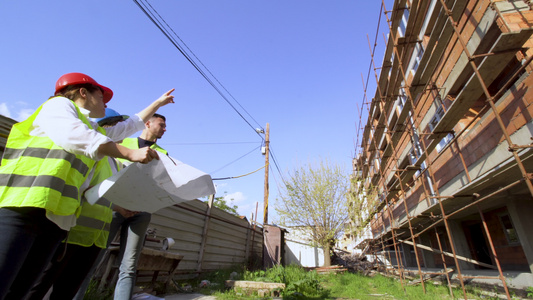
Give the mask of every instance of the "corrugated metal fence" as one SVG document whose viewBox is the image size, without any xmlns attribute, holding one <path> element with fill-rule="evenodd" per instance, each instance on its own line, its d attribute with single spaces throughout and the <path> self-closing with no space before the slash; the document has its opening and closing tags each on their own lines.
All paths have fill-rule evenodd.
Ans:
<svg viewBox="0 0 533 300">
<path fill-rule="evenodd" d="M 245 219 L 235 216 L 215 207 L 209 208 L 208 202 L 193 200 L 170 207 L 165 208 L 153 214 L 149 229 L 155 229 L 157 239 L 172 238 L 176 243 L 167 251 L 179 253 L 184 256 L 179 265 L 177 274 L 189 276 L 201 272 L 227 268 L 236 264 L 244 264 L 248 265 L 262 261 L 263 239 L 262 228 L 255 228 Z M 146 243 L 146 247 L 160 248 L 162 244 Z"/>
</svg>

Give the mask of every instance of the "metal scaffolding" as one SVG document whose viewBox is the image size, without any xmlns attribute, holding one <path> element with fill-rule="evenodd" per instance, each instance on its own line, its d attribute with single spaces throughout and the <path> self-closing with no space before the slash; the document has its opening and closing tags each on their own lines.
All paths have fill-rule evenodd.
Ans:
<svg viewBox="0 0 533 300">
<path fill-rule="evenodd" d="M 522 46 L 532 33 L 528 32 L 506 35 L 485 53 L 472 53 L 461 31 L 460 18 L 464 16 L 468 1 L 437 0 L 431 17 L 434 31 L 441 30 L 436 34 L 432 34 L 425 44 L 434 53 L 423 56 L 421 63 L 426 65 L 424 72 L 417 72 L 414 76 L 407 71 L 404 62 L 412 53 L 414 45 L 421 42 L 417 34 L 423 25 L 423 18 L 431 4 L 431 0 L 396 0 L 393 9 L 388 12 L 382 0 L 382 8 L 389 30 L 386 49 L 382 66 L 376 66 L 375 53 L 376 41 L 370 48 L 371 64 L 376 82 L 376 93 L 371 102 L 367 100 L 367 92 L 365 87 L 364 97 L 368 112 L 368 124 L 364 129 L 362 148 L 362 158 L 357 161 L 356 169 L 369 182 L 365 189 L 370 185 L 380 189 L 385 196 L 374 212 L 378 216 L 371 219 L 371 228 L 381 228 L 381 232 L 372 242 L 369 249 L 377 259 L 379 253 L 385 253 L 392 262 L 388 248 L 394 248 L 397 265 L 385 265 L 385 273 L 398 275 L 404 288 L 406 271 L 400 249 L 407 245 L 413 247 L 421 285 L 426 292 L 424 282 L 428 275 L 441 275 L 445 277 L 451 294 L 453 297 L 451 272 L 456 270 L 465 300 L 467 296 L 465 281 L 471 278 L 487 278 L 500 280 L 508 299 L 511 299 L 504 274 L 484 215 L 480 204 L 496 195 L 524 183 L 533 198 L 532 174 L 528 172 L 518 151 L 533 146 L 514 144 L 497 107 L 496 103 L 529 65 L 533 57 L 525 55 Z M 446 149 L 453 149 L 457 154 L 468 182 L 473 183 L 458 140 L 483 116 L 490 112 L 494 116 L 520 172 L 521 178 L 486 194 L 472 193 L 468 195 L 441 196 L 435 174 L 435 164 Z M 473 90 L 481 94 L 485 102 L 459 132 L 452 131 L 458 120 L 457 113 L 465 110 L 464 106 L 472 105 L 479 97 L 474 97 L 466 103 L 453 102 L 450 106 L 441 105 L 445 115 L 430 133 L 423 133 L 416 127 L 423 116 L 417 108 L 433 101 L 438 95 L 438 83 L 432 80 L 433 72 L 447 55 L 445 48 L 452 38 L 472 70 L 474 80 L 470 80 L 463 88 Z M 488 264 L 458 255 L 449 222 L 451 217 L 473 208 L 477 210 L 489 245 L 494 265 Z M 502 57 L 512 57 L 521 52 L 524 58 L 521 66 L 500 85 L 499 89 L 491 94 L 489 90 L 490 83 L 494 78 L 487 79 L 491 64 L 503 67 Z M 407 202 L 408 191 L 417 184 L 421 187 L 426 203 L 438 203 L 438 209 L 419 214 L 412 213 Z M 466 276 L 462 274 L 459 260 L 498 270 L 498 276 Z M 440 272 L 429 272 L 423 269 L 419 255 L 423 251 L 440 254 L 444 269 Z M 406 143 L 418 147 L 419 153 L 412 163 L 405 166 L 401 160 L 399 147 Z M 439 249 L 426 245 L 420 240 L 421 234 L 428 233 L 432 228 Z M 393 106 L 401 91 L 405 94 L 405 103 L 400 113 L 395 115 Z M 453 138 L 438 154 L 435 149 L 441 138 L 453 132 Z M 437 227 L 443 225 L 451 253 L 444 250 Z M 409 20 L 402 36 L 398 36 L 398 27 L 404 14 L 408 10 Z M 444 205 L 445 200 L 460 199 L 461 206 Z M 491 0 L 490 4 L 498 17 L 502 19 L 502 13 Z M 447 267 L 446 256 L 453 257 L 454 269 Z M 376 159 L 372 176 L 368 161 Z M 392 129 L 388 120 L 395 117 L 399 118 Z M 502 32 L 511 32 L 509 26 L 502 22 L 506 26 L 501 26 Z M 380 139 L 385 139 L 385 150 L 380 148 Z M 402 216 L 406 221 L 398 223 Z"/>
</svg>

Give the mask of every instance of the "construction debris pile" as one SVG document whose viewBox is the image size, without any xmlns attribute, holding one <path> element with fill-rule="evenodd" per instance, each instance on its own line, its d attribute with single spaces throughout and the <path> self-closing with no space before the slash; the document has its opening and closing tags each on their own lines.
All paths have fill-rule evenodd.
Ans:
<svg viewBox="0 0 533 300">
<path fill-rule="evenodd" d="M 368 261 L 365 255 L 359 254 L 353 254 L 349 253 L 342 251 L 344 252 L 335 252 L 331 262 L 335 266 L 341 266 L 346 270 L 355 272 L 359 272 L 366 276 L 372 276 L 378 271 L 379 265 L 375 263 Z"/>
</svg>

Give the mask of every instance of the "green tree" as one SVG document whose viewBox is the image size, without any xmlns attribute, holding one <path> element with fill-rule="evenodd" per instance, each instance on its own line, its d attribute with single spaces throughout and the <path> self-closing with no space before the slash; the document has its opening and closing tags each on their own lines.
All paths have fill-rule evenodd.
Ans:
<svg viewBox="0 0 533 300">
<path fill-rule="evenodd" d="M 324 266 L 331 266 L 330 258 L 331 248 L 342 234 L 345 223 L 348 219 L 348 208 L 347 193 L 349 186 L 349 176 L 338 164 L 332 163 L 328 160 L 321 159 L 318 163 L 301 166 L 289 173 L 288 178 L 280 189 L 280 195 L 276 202 L 275 210 L 278 214 L 280 225 L 288 227 L 296 226 L 306 228 L 311 234 L 312 242 L 324 248 L 325 258 Z"/>
<path fill-rule="evenodd" d="M 238 210 L 238 206 L 232 203 L 233 199 L 230 199 L 229 202 L 225 199 L 226 195 L 219 197 L 215 197 L 214 202 L 213 200 L 213 205 L 218 208 L 236 216 L 239 216 Z"/>
</svg>

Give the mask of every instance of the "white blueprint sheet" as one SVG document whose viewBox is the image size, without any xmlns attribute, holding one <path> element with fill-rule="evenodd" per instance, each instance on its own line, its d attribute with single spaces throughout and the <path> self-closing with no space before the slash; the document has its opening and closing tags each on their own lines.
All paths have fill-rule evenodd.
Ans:
<svg viewBox="0 0 533 300">
<path fill-rule="evenodd" d="M 143 211 L 152 213 L 162 208 L 216 193 L 211 177 L 207 174 L 168 156 L 160 154 L 158 160 L 154 159 L 148 164 L 133 163 L 116 174 L 86 191 L 85 196 L 89 203 L 94 204 L 99 198 L 103 197 L 117 205 L 132 211 Z"/>
</svg>

